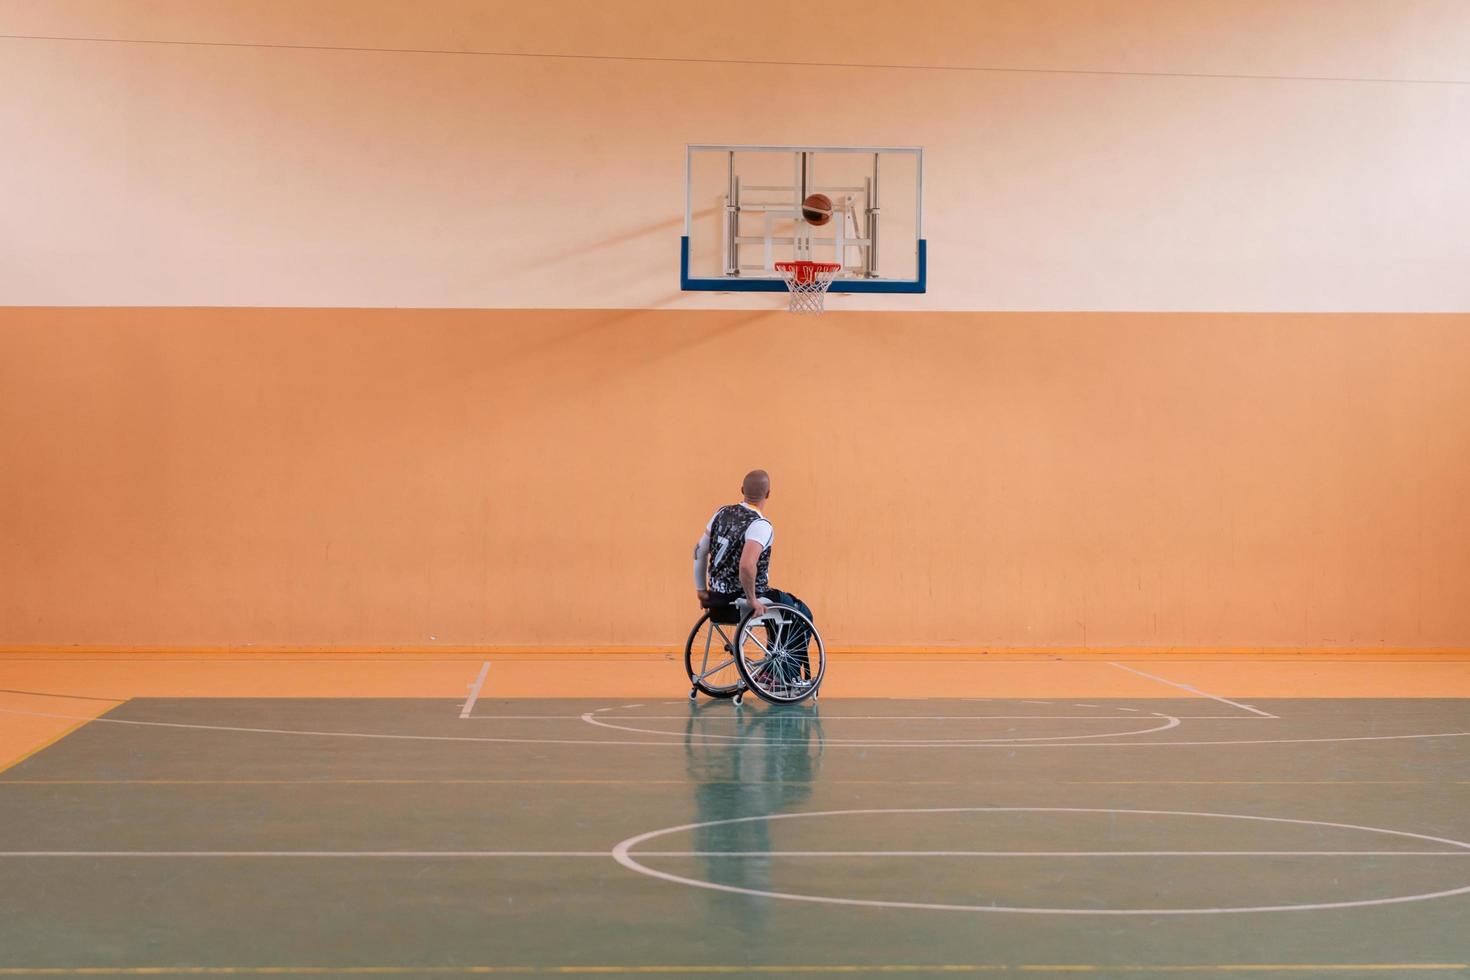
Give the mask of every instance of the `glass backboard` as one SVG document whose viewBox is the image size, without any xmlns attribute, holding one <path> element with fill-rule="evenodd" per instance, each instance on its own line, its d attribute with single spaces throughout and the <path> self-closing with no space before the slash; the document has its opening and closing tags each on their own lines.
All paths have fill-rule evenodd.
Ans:
<svg viewBox="0 0 1470 980">
<path fill-rule="evenodd" d="M 740 291 L 786 289 L 776 263 L 805 259 L 842 265 L 829 288 L 831 292 L 926 292 L 926 253 L 922 222 L 922 147 L 885 147 L 689 145 L 686 158 L 685 234 L 681 246 L 681 287 L 685 290 Z"/>
</svg>

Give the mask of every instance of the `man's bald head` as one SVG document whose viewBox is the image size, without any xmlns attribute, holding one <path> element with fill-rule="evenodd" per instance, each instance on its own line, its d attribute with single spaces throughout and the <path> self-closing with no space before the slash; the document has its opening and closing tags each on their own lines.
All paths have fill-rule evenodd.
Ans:
<svg viewBox="0 0 1470 980">
<path fill-rule="evenodd" d="M 741 485 L 742 494 L 746 500 L 755 503 L 763 502 L 770 495 L 770 476 L 765 470 L 755 469 L 746 474 Z"/>
</svg>

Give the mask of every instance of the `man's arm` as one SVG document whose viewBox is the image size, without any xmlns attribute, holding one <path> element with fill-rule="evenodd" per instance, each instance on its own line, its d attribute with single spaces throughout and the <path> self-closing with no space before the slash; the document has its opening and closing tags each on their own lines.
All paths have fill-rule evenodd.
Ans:
<svg viewBox="0 0 1470 980">
<path fill-rule="evenodd" d="M 739 568 L 739 576 L 747 601 L 755 615 L 763 615 L 767 608 L 755 592 L 758 562 L 764 548 L 758 541 L 745 540 L 742 551 Z"/>
<path fill-rule="evenodd" d="M 710 546 L 710 536 L 707 530 L 702 536 L 695 548 L 693 572 L 697 596 L 702 604 L 708 601 L 708 557 Z"/>
</svg>

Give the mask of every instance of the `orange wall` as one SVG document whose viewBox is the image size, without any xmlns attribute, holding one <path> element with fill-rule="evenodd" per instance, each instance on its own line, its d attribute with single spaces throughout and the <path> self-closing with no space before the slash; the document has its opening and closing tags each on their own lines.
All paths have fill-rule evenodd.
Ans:
<svg viewBox="0 0 1470 980">
<path fill-rule="evenodd" d="M 0 0 L 0 467 L 0 644 L 664 644 L 688 627 L 687 554 L 699 525 L 752 464 L 775 472 L 779 580 L 813 600 L 838 643 L 985 646 L 1470 647 L 1470 316 L 1470 183 L 1470 6 L 1459 0 L 854 0 L 810 32 L 789 31 L 786 0 L 744 0 L 734 8 L 666 0 L 209 0 Z M 817 323 L 772 314 L 781 296 L 681 294 L 676 287 L 686 142 L 924 145 L 929 294 L 834 297 Z"/>
<path fill-rule="evenodd" d="M 831 314 L 817 321 L 748 312 L 143 309 L 0 309 L 0 643 L 237 644 L 667 644 L 679 639 L 693 617 L 688 555 L 701 524 L 751 465 L 774 472 L 775 581 L 811 599 L 836 643 L 991 646 L 1465 647 L 1470 644 L 1470 395 L 1470 315 Z"/>
</svg>

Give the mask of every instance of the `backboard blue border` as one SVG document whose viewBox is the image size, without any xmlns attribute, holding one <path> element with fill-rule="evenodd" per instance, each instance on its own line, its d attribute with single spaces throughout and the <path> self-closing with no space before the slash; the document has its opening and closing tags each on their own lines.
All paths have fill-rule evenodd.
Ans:
<svg viewBox="0 0 1470 980">
<path fill-rule="evenodd" d="M 686 235 L 681 237 L 680 276 L 681 291 L 747 292 L 784 291 L 788 288 L 783 279 L 775 278 L 708 277 L 694 278 L 690 276 L 690 238 Z M 927 292 L 927 256 L 926 239 L 917 239 L 917 274 L 914 280 L 853 279 L 835 279 L 827 291 L 835 293 L 889 293 L 918 294 Z"/>
</svg>

